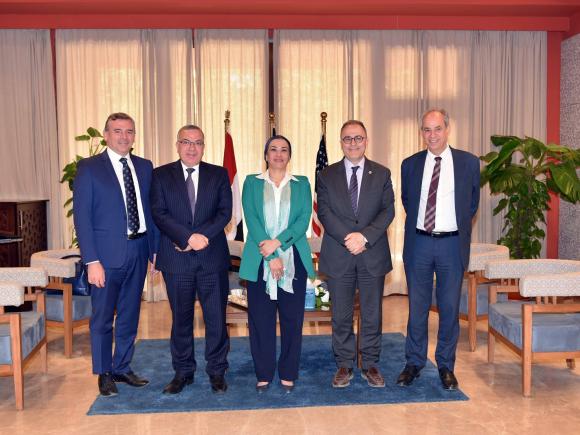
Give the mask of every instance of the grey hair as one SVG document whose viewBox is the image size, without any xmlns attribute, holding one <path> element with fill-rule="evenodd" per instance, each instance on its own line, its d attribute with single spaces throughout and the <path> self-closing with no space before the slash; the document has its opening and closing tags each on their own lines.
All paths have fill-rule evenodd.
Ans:
<svg viewBox="0 0 580 435">
<path fill-rule="evenodd" d="M 438 113 L 442 115 L 444 119 L 444 121 L 445 127 L 449 127 L 449 114 L 445 109 L 441 108 L 431 108 L 427 110 L 421 115 L 419 126 L 421 130 L 425 117 L 431 113 Z"/>
</svg>

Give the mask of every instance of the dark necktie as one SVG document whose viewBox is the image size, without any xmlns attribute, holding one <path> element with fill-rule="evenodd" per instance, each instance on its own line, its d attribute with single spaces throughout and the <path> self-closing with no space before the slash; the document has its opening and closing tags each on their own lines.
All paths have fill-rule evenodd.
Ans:
<svg viewBox="0 0 580 435">
<path fill-rule="evenodd" d="M 126 158 L 119 159 L 123 166 L 123 178 L 126 197 L 127 219 L 128 228 L 131 233 L 138 233 L 140 225 L 136 194 L 135 188 L 131 171 Z"/>
<path fill-rule="evenodd" d="M 430 232 L 434 230 L 435 226 L 436 204 L 438 186 L 440 175 L 441 161 L 441 157 L 437 156 L 439 157 L 435 157 L 435 164 L 431 180 L 426 207 L 424 223 L 425 231 Z"/>
<path fill-rule="evenodd" d="M 192 174 L 195 170 L 195 168 L 187 168 L 186 170 L 188 173 L 186 180 L 186 184 L 188 196 L 189 199 L 192 216 L 192 223 L 195 215 L 196 196 L 194 184 L 192 178 Z"/>
<path fill-rule="evenodd" d="M 350 179 L 349 188 L 349 192 L 351 201 L 351 205 L 354 213 L 356 216 L 358 209 L 358 182 L 357 178 L 356 173 L 360 166 L 352 166 L 352 174 Z"/>
</svg>

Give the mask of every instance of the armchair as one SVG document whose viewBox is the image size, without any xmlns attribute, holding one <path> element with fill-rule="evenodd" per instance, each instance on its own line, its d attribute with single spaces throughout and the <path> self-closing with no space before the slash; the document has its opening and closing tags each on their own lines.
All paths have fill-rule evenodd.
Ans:
<svg viewBox="0 0 580 435">
<path fill-rule="evenodd" d="M 488 351 L 488 362 L 493 363 L 496 338 L 521 357 L 522 373 L 522 392 L 524 397 L 531 397 L 532 362 L 549 359 L 566 359 L 569 368 L 574 368 L 575 364 L 574 359 L 580 357 L 580 303 L 565 303 L 557 304 L 557 297 L 580 296 L 580 261 L 538 259 L 540 260 L 523 260 L 495 261 L 487 263 L 484 276 L 489 279 L 513 279 L 518 282 L 518 286 L 510 285 L 492 286 L 489 294 Z M 526 298 L 534 298 L 536 300 L 505 303 L 497 302 L 497 292 L 515 292 Z"/>
<path fill-rule="evenodd" d="M 47 283 L 47 274 L 42 268 L 22 267 L 15 268 L 0 268 L 0 376 L 13 376 L 14 384 L 16 408 L 22 411 L 24 404 L 23 370 L 36 353 L 40 353 L 42 371 L 47 372 L 46 330 L 44 293 L 40 292 L 25 293 L 25 287 L 44 287 Z M 4 313 L 4 306 L 21 306 L 25 301 L 36 301 L 36 311 L 28 312 Z"/>
</svg>

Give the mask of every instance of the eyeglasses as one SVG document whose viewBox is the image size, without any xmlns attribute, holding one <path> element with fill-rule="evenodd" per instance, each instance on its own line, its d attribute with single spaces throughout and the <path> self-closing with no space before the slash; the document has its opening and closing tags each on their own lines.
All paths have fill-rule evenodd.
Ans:
<svg viewBox="0 0 580 435">
<path fill-rule="evenodd" d="M 180 139 L 182 140 L 178 140 L 177 143 L 183 146 L 187 146 L 189 147 L 194 145 L 197 146 L 204 146 L 204 140 L 190 141 L 186 139 Z"/>
<path fill-rule="evenodd" d="M 349 145 L 353 143 L 353 141 L 357 144 L 359 144 L 363 142 L 366 138 L 362 136 L 358 135 L 353 137 L 349 136 L 346 136 L 342 138 L 342 142 L 345 144 Z"/>
</svg>

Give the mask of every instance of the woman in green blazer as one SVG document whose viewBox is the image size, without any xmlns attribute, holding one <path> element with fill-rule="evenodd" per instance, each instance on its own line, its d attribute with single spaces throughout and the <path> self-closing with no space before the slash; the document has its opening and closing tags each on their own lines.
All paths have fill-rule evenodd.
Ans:
<svg viewBox="0 0 580 435">
<path fill-rule="evenodd" d="M 291 157 L 291 144 L 284 136 L 276 135 L 267 140 L 264 152 L 267 168 L 266 173 L 247 176 L 243 185 L 242 202 L 248 232 L 240 267 L 240 278 L 247 280 L 248 306 L 248 318 L 251 350 L 257 378 L 256 390 L 260 393 L 266 392 L 273 379 L 276 367 L 276 320 L 279 315 L 281 337 L 281 352 L 278 362 L 278 374 L 285 392 L 291 392 L 298 375 L 302 336 L 306 282 L 307 278 L 315 276 L 310 249 L 306 237 L 306 232 L 310 222 L 312 203 L 310 184 L 306 176 L 292 176 L 286 169 Z"/>
</svg>

